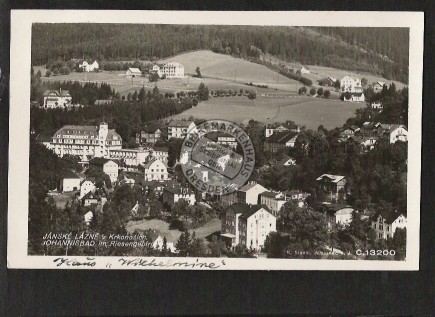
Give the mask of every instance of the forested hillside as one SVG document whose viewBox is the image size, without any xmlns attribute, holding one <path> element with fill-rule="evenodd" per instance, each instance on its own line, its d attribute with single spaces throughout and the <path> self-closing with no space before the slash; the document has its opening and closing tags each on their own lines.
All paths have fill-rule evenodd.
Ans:
<svg viewBox="0 0 435 317">
<path fill-rule="evenodd" d="M 103 60 L 155 60 L 175 55 L 184 52 L 202 49 L 210 49 L 215 52 L 248 59 L 258 59 L 268 53 L 283 60 L 311 65 L 319 65 L 358 71 L 366 71 L 381 75 L 385 78 L 399 80 L 406 83 L 408 76 L 408 48 L 409 39 L 408 28 L 324 28 L 257 26 L 206 26 L 184 25 L 133 25 L 111 24 L 35 24 L 33 28 L 32 43 L 32 64 L 44 64 L 50 61 L 61 59 L 84 58 Z"/>
</svg>

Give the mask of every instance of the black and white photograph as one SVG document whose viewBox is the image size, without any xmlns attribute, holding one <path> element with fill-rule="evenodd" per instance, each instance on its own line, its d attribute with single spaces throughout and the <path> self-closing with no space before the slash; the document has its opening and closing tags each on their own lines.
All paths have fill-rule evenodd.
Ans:
<svg viewBox="0 0 435 317">
<path fill-rule="evenodd" d="M 384 19 L 375 18 L 377 13 L 336 12 L 319 19 L 315 12 L 270 14 L 266 13 L 202 13 L 160 12 L 160 16 L 137 12 L 130 21 L 103 10 L 94 16 L 65 11 L 58 15 L 12 12 L 12 31 L 22 43 L 11 42 L 11 124 L 9 194 L 9 247 L 9 266 L 16 267 L 83 269 L 107 269 L 328 270 L 333 269 L 418 270 L 419 245 L 422 59 L 423 19 L 418 13 L 384 13 Z M 367 14 L 367 20 L 352 17 Z"/>
</svg>

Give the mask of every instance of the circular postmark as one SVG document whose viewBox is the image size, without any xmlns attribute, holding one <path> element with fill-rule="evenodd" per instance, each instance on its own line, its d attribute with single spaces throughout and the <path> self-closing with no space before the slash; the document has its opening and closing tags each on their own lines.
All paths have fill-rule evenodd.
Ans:
<svg viewBox="0 0 435 317">
<path fill-rule="evenodd" d="M 183 141 L 180 153 L 180 161 L 183 173 L 187 180 L 196 188 L 200 191 L 215 195 L 223 195 L 228 194 L 237 190 L 248 181 L 254 168 L 255 162 L 255 154 L 254 147 L 247 133 L 234 123 L 222 120 L 211 120 L 203 123 L 188 131 L 187 135 Z"/>
</svg>

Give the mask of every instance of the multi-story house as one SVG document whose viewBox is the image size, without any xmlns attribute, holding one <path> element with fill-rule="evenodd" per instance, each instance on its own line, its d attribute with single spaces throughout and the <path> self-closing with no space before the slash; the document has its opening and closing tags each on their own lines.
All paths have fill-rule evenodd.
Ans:
<svg viewBox="0 0 435 317">
<path fill-rule="evenodd" d="M 59 108 L 64 108 L 70 106 L 72 102 L 72 98 L 68 90 L 64 90 L 60 89 L 59 91 L 57 90 L 47 90 L 44 92 L 43 99 L 43 105 L 42 107 L 46 109 Z"/>
<path fill-rule="evenodd" d="M 264 140 L 264 150 L 267 151 L 274 153 L 278 152 L 278 151 L 287 147 L 294 147 L 298 134 L 295 132 L 275 132 Z"/>
<path fill-rule="evenodd" d="M 80 194 L 79 199 L 83 198 L 84 196 L 90 192 L 94 193 L 96 191 L 95 180 L 96 179 L 90 178 L 83 180 L 80 184 Z"/>
<path fill-rule="evenodd" d="M 267 191 L 260 194 L 260 202 L 262 205 L 266 205 L 274 216 L 277 216 L 282 207 L 288 201 L 285 199 L 285 195 L 279 192 L 277 192 Z"/>
<path fill-rule="evenodd" d="M 184 68 L 180 63 L 176 62 L 170 62 L 166 64 L 165 64 L 162 69 L 162 75 L 165 75 L 167 79 L 184 78 Z"/>
<path fill-rule="evenodd" d="M 377 110 L 383 110 L 383 106 L 381 102 L 380 101 L 378 102 L 372 102 L 371 104 L 371 108 Z"/>
<path fill-rule="evenodd" d="M 379 135 L 383 138 L 389 141 L 390 144 L 394 144 L 395 142 L 400 141 L 406 142 L 408 133 L 406 126 L 399 124 L 380 124 L 378 127 L 378 135 Z"/>
<path fill-rule="evenodd" d="M 75 191 L 80 189 L 80 184 L 81 180 L 79 176 L 74 173 L 74 172 L 68 170 L 63 173 L 60 183 L 60 191 L 63 192 L 68 192 Z"/>
<path fill-rule="evenodd" d="M 326 216 L 326 219 L 328 224 L 328 228 L 332 228 L 335 225 L 347 226 L 352 222 L 353 218 L 353 213 L 358 211 L 351 207 L 346 205 L 335 204 L 323 203 L 323 210 Z"/>
<path fill-rule="evenodd" d="M 249 182 L 246 184 L 237 191 L 237 201 L 238 203 L 242 203 L 254 205 L 258 204 L 259 200 L 259 195 L 262 193 L 267 191 L 268 190 L 261 185 L 254 182 Z"/>
<path fill-rule="evenodd" d="M 146 144 L 151 145 L 157 142 L 161 135 L 161 130 L 158 126 L 154 125 L 147 125 L 141 132 L 136 134 L 136 143 L 141 144 Z"/>
<path fill-rule="evenodd" d="M 383 88 L 386 84 L 383 82 L 378 82 L 380 81 L 376 82 L 373 84 L 373 88 L 375 92 L 379 92 L 379 91 L 383 90 Z"/>
<path fill-rule="evenodd" d="M 363 90 L 362 86 L 361 81 L 359 78 L 350 76 L 345 76 L 341 79 L 340 84 L 340 88 L 343 93 L 345 92 L 356 93 L 361 93 Z"/>
<path fill-rule="evenodd" d="M 112 183 L 117 181 L 118 177 L 118 165 L 115 161 L 108 159 L 106 159 L 101 157 L 97 157 L 92 159 L 88 162 L 90 167 L 95 167 L 101 170 L 110 177 L 110 179 Z"/>
<path fill-rule="evenodd" d="M 276 218 L 265 205 L 251 205 L 238 203 L 231 206 L 225 210 L 225 214 L 222 222 L 221 235 L 226 241 L 228 246 L 233 248 L 239 244 L 241 244 L 253 250 L 261 250 L 269 233 L 276 231 Z"/>
<path fill-rule="evenodd" d="M 324 174 L 319 177 L 315 180 L 318 182 L 319 186 L 328 196 L 331 200 L 334 200 L 338 198 L 338 194 L 341 193 L 345 196 L 345 188 L 346 180 L 345 176 L 326 174 Z"/>
<path fill-rule="evenodd" d="M 122 149 L 122 139 L 116 131 L 112 129 L 108 129 L 108 123 L 102 122 L 99 127 L 97 126 L 85 126 L 67 125 L 58 130 L 52 137 L 52 142 L 46 146 L 57 155 L 61 157 L 66 154 L 79 156 L 106 157 L 109 155 L 109 151 Z"/>
<path fill-rule="evenodd" d="M 99 65 L 97 61 L 96 60 L 91 64 L 89 64 L 86 60 L 82 62 L 83 63 L 79 65 L 79 69 L 80 68 L 85 72 L 89 72 L 94 71 L 99 69 Z"/>
<path fill-rule="evenodd" d="M 144 165 L 140 165 L 139 171 L 143 171 L 144 175 L 144 180 L 147 181 L 165 181 L 169 179 L 169 176 L 166 164 L 163 162 L 159 160 L 154 160 L 150 161 Z"/>
<path fill-rule="evenodd" d="M 163 66 L 158 64 L 155 64 L 151 67 L 150 72 L 151 73 L 155 73 L 160 77 L 162 77 L 163 74 L 162 69 Z"/>
<path fill-rule="evenodd" d="M 187 187 L 184 187 L 179 184 L 171 184 L 167 186 L 166 186 L 164 190 L 163 191 L 163 203 L 171 208 L 181 199 L 183 199 L 187 201 L 190 205 L 194 205 L 196 201 L 195 194 L 194 192 Z"/>
<path fill-rule="evenodd" d="M 195 123 L 192 121 L 185 121 L 173 120 L 175 121 L 171 121 L 168 125 L 168 140 L 171 138 L 184 138 L 186 137 L 188 132 L 192 130 L 196 127 Z"/>
<path fill-rule="evenodd" d="M 370 217 L 371 227 L 375 230 L 377 239 L 388 239 L 393 237 L 397 228 L 406 228 L 407 224 L 407 220 L 405 215 L 399 212 L 395 211 L 377 211 Z"/>
</svg>

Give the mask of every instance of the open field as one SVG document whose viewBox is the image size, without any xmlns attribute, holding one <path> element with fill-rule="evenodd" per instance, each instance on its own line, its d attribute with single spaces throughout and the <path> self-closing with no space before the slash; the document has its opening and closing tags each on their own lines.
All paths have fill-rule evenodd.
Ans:
<svg viewBox="0 0 435 317">
<path fill-rule="evenodd" d="M 269 88 L 257 88 L 246 85 L 244 82 L 208 77 L 198 78 L 190 76 L 182 79 L 166 79 L 155 82 L 149 82 L 147 78 L 143 77 L 135 78 L 126 78 L 124 71 L 102 71 L 97 73 L 93 72 L 87 73 L 80 73 L 72 72 L 67 75 L 62 75 L 47 77 L 44 76 L 46 70 L 41 67 L 35 67 L 35 73 L 40 69 L 43 76 L 40 78 L 44 81 L 77 81 L 82 83 L 89 82 L 110 84 L 114 89 L 122 95 L 125 95 L 135 90 L 139 90 L 143 87 L 147 90 L 152 90 L 156 85 L 162 93 L 171 92 L 188 91 L 197 90 L 200 83 L 202 82 L 211 90 L 226 89 L 224 90 L 256 89 L 260 93 L 265 93 L 278 91 L 287 92 L 295 92 L 302 85 L 294 81 L 286 83 L 281 82 L 269 85 Z"/>
<path fill-rule="evenodd" d="M 229 97 L 213 98 L 205 102 L 200 103 L 197 107 L 188 110 L 173 117 L 176 118 L 188 118 L 191 116 L 202 119 L 221 119 L 235 122 L 244 123 L 252 119 L 265 123 L 282 122 L 287 120 L 291 120 L 298 124 L 310 129 L 316 129 L 320 124 L 329 129 L 342 126 L 348 118 L 353 116 L 357 108 L 365 107 L 365 103 L 355 103 L 345 102 L 335 99 L 325 99 L 295 95 L 290 98 L 275 98 L 259 97 L 254 100 L 250 100 L 246 97 Z"/>
<path fill-rule="evenodd" d="M 239 82 L 248 82 L 250 81 L 260 83 L 275 84 L 279 82 L 285 84 L 293 84 L 297 82 L 281 75 L 271 70 L 264 66 L 244 60 L 239 58 L 235 58 L 229 55 L 215 53 L 207 50 L 198 50 L 200 51 L 191 52 L 177 55 L 177 56 L 159 61 L 159 63 L 165 63 L 171 61 L 176 61 L 182 64 L 185 69 L 185 73 L 196 74 L 196 67 L 199 67 L 202 75 L 204 76 Z"/>
<path fill-rule="evenodd" d="M 182 232 L 178 230 L 174 229 L 169 229 L 169 224 L 164 221 L 156 219 L 150 220 L 130 221 L 126 227 L 127 231 L 131 233 L 138 229 L 146 230 L 150 229 L 154 229 L 160 231 L 162 235 L 166 237 L 169 242 L 173 242 L 175 243 L 178 239 Z M 204 225 L 194 230 L 198 238 L 204 238 L 217 231 L 221 231 L 221 221 L 217 219 L 213 219 Z"/>
<path fill-rule="evenodd" d="M 406 86 L 404 83 L 392 80 L 388 80 L 380 76 L 369 73 L 344 70 L 328 67 L 319 66 L 311 65 L 304 65 L 310 69 L 310 74 L 305 74 L 302 76 L 309 78 L 315 84 L 317 80 L 330 76 L 332 76 L 339 80 L 347 75 L 357 77 L 361 79 L 366 78 L 369 84 L 379 81 L 389 84 L 389 83 L 394 82 L 397 88 L 400 89 Z M 271 61 L 275 63 L 280 63 L 285 65 L 296 70 L 301 68 L 303 66 L 299 63 L 292 63 L 280 60 L 274 57 L 266 56 L 266 59 Z M 319 85 L 313 85 L 317 87 Z"/>
</svg>

